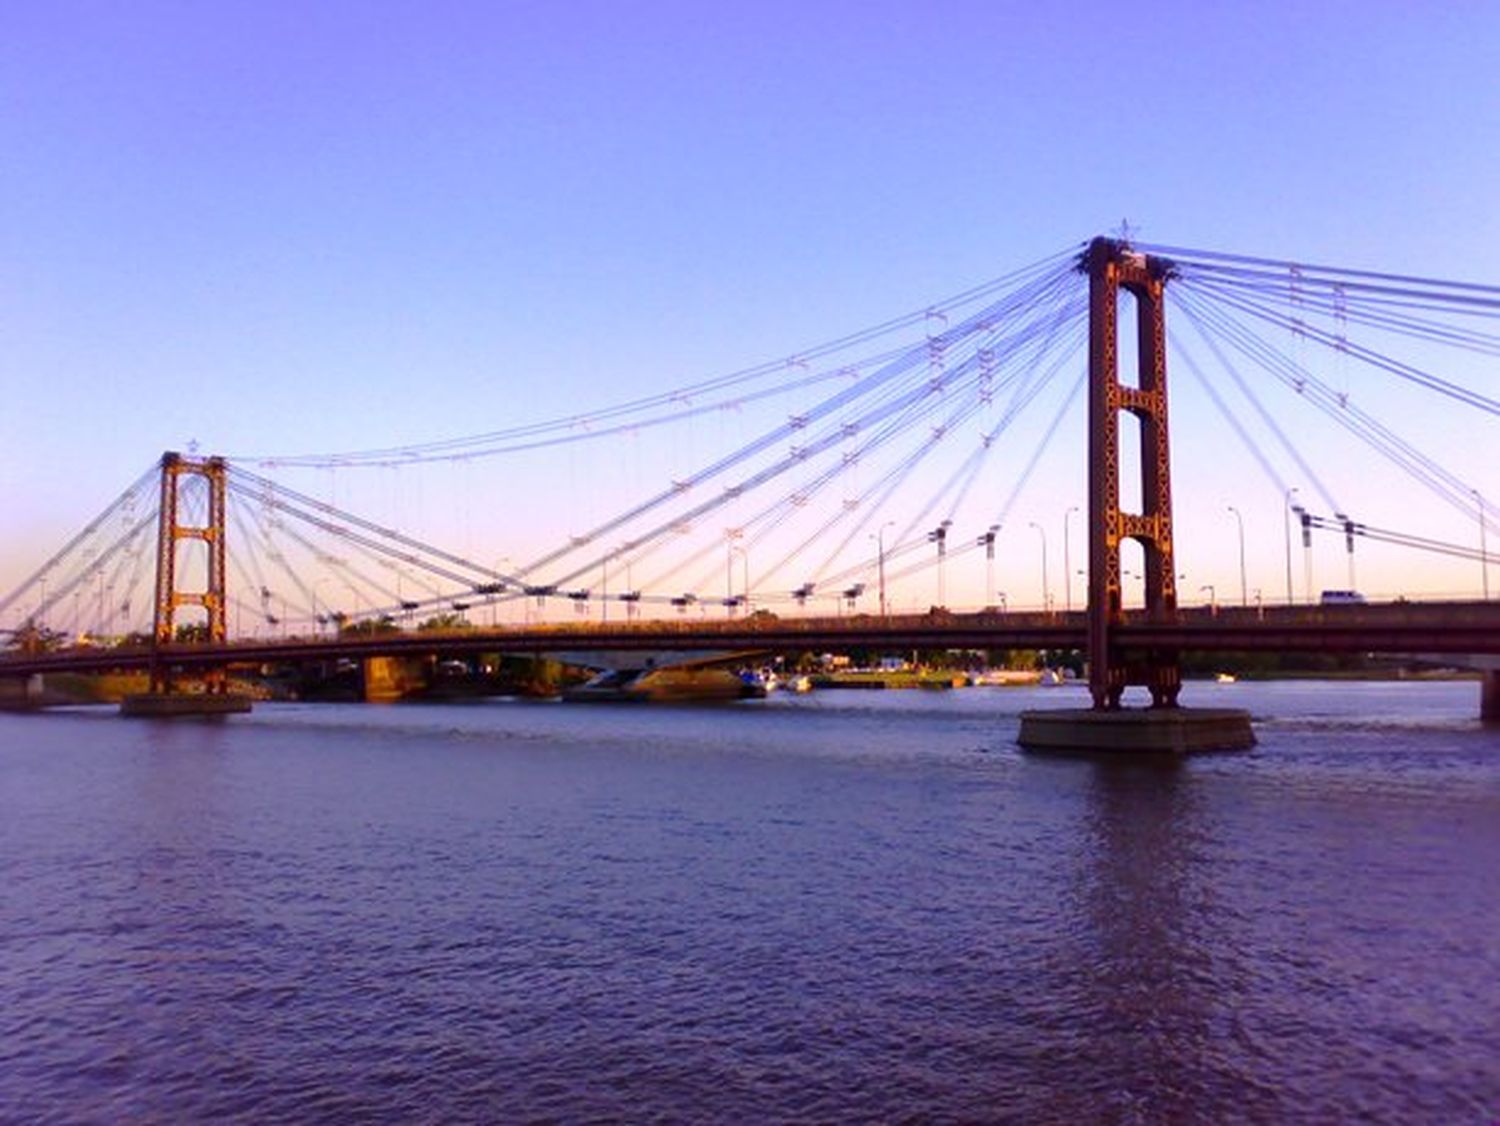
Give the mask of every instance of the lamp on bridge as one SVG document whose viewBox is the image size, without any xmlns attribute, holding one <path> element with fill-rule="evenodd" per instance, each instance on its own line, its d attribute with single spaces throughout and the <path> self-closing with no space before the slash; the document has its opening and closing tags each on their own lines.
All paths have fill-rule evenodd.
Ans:
<svg viewBox="0 0 1500 1126">
<path fill-rule="evenodd" d="M 1245 554 L 1245 544 L 1243 520 L 1240 512 L 1234 505 L 1230 505 L 1226 508 L 1235 518 L 1238 531 L 1239 565 L 1242 607 L 1248 605 Z"/>
<path fill-rule="evenodd" d="M 1352 591 L 1356 590 L 1354 556 L 1354 540 L 1356 525 L 1345 513 L 1335 513 L 1335 517 L 1340 523 L 1344 532 L 1346 548 L 1348 571 L 1348 589 Z"/>
<path fill-rule="evenodd" d="M 742 592 L 738 598 L 734 598 L 732 589 L 729 596 L 735 606 L 743 606 L 748 614 L 750 605 L 749 560 L 749 546 L 731 546 L 730 551 L 731 562 L 735 555 L 739 555 L 742 563 Z M 728 600 L 725 605 L 729 605 Z"/>
<path fill-rule="evenodd" d="M 1000 523 L 991 526 L 976 540 L 976 545 L 985 547 L 986 572 L 985 591 L 994 590 L 994 546 L 997 534 L 1000 529 Z"/>
<path fill-rule="evenodd" d="M 1285 564 L 1286 599 L 1288 607 L 1294 603 L 1294 597 L 1292 573 L 1291 543 L 1290 530 L 1290 511 L 1301 511 L 1291 504 L 1291 497 L 1299 491 L 1295 486 L 1285 490 L 1283 515 L 1284 521 L 1285 551 L 1286 551 Z"/>
<path fill-rule="evenodd" d="M 322 627 L 327 624 L 328 618 L 326 614 L 318 614 L 318 589 L 325 583 L 331 581 L 331 577 L 326 575 L 315 580 L 311 587 L 310 596 L 313 620 L 320 633 Z"/>
<path fill-rule="evenodd" d="M 1483 497 L 1477 488 L 1471 490 L 1477 506 L 1482 584 L 1482 597 L 1484 601 L 1489 601 L 1488 565 L 1488 556 L 1486 538 L 1486 505 Z"/>
<path fill-rule="evenodd" d="M 870 538 L 877 540 L 878 577 L 880 610 L 882 618 L 888 615 L 886 592 L 885 569 L 885 552 L 883 540 L 883 534 L 885 529 L 894 525 L 895 521 L 885 521 Z"/>
<path fill-rule="evenodd" d="M 1305 597 L 1311 602 L 1313 589 L 1311 552 L 1312 540 L 1311 534 L 1312 524 L 1312 516 L 1302 505 L 1293 505 L 1290 510 L 1298 516 L 1301 529 L 1301 537 L 1304 556 L 1304 583 Z"/>
<path fill-rule="evenodd" d="M 1071 613 L 1071 584 L 1072 573 L 1070 558 L 1069 529 L 1069 518 L 1071 514 L 1078 511 L 1078 506 L 1070 506 L 1065 510 L 1063 522 L 1064 570 L 1065 586 L 1065 609 Z"/>
<path fill-rule="evenodd" d="M 928 540 L 937 545 L 938 582 L 937 605 L 946 607 L 945 584 L 945 571 L 946 537 L 953 521 L 945 519 L 940 525 L 928 534 Z"/>
<path fill-rule="evenodd" d="M 1041 524 L 1035 521 L 1030 521 L 1029 526 L 1037 530 L 1040 538 L 1041 554 L 1041 576 L 1043 608 L 1050 609 L 1051 601 L 1051 596 L 1048 578 L 1047 553 L 1047 542 L 1045 530 Z"/>
<path fill-rule="evenodd" d="M 619 599 L 626 607 L 627 621 L 632 621 L 636 618 L 641 597 L 641 592 L 634 590 L 629 590 L 619 595 Z"/>
</svg>

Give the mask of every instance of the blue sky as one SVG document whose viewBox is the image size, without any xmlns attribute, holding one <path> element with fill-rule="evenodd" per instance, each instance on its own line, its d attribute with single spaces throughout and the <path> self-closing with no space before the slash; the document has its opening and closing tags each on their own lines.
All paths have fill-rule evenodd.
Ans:
<svg viewBox="0 0 1500 1126">
<path fill-rule="evenodd" d="M 4 370 L 0 587 L 7 587 L 167 447 L 266 454 L 396 444 L 490 429 L 726 372 L 909 310 L 1117 225 L 1126 216 L 1151 241 L 1490 281 L 1500 240 L 1500 8 L 1488 3 L 1173 4 L 769 3 L 736 6 L 675 3 L 55 3 L 6 4 L 0 26 L 0 325 Z M 1276 533 L 1259 565 L 1272 585 L 1281 559 L 1277 501 L 1217 488 L 1205 505 L 1236 499 Z M 545 489 L 542 469 L 511 488 Z M 1065 494 L 1038 503 L 1061 512 Z"/>
</svg>

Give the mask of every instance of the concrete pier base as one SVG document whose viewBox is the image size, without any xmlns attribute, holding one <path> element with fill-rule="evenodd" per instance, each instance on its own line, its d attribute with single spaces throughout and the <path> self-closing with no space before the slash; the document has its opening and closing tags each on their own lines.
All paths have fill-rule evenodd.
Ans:
<svg viewBox="0 0 1500 1126">
<path fill-rule="evenodd" d="M 1481 702 L 1480 715 L 1483 722 L 1489 724 L 1500 724 L 1500 669 L 1488 669 L 1481 674 Z"/>
<path fill-rule="evenodd" d="M 13 678 L 0 678 L 0 710 L 30 710 L 42 707 L 46 702 L 46 690 L 43 678 L 39 673 L 28 676 Z"/>
<path fill-rule="evenodd" d="M 429 685 L 431 678 L 431 662 L 419 657 L 376 656 L 367 658 L 363 661 L 363 689 L 365 701 L 371 703 L 391 703 L 422 694 Z"/>
<path fill-rule="evenodd" d="M 143 693 L 124 697 L 119 710 L 122 716 L 164 718 L 194 716 L 215 716 L 251 712 L 252 699 L 249 695 L 238 693 Z"/>
<path fill-rule="evenodd" d="M 1022 712 L 1018 742 L 1026 751 L 1076 754 L 1130 752 L 1187 753 L 1247 749 L 1256 744 L 1248 712 L 1239 709 L 1165 708 L 1116 710 L 1068 709 Z"/>
</svg>

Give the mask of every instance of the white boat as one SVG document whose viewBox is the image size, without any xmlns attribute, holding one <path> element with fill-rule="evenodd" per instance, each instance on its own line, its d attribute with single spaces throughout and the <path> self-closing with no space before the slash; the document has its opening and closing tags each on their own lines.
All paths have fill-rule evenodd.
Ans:
<svg viewBox="0 0 1500 1126">
<path fill-rule="evenodd" d="M 991 669 L 971 675 L 970 680 L 974 686 L 998 686 L 1035 685 L 1041 682 L 1043 675 L 1040 670 Z"/>
</svg>

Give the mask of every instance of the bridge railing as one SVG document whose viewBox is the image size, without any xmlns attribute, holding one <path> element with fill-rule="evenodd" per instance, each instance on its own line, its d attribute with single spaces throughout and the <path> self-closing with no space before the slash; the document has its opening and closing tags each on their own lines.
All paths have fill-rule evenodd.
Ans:
<svg viewBox="0 0 1500 1126">
<path fill-rule="evenodd" d="M 0 669 L 88 667 L 143 664 L 151 660 L 233 663 L 237 660 L 294 659 L 299 651 L 314 656 L 375 654 L 386 648 L 406 652 L 437 651 L 456 646 L 475 651 L 489 641 L 504 649 L 574 646 L 604 638 L 631 646 L 647 642 L 670 646 L 688 639 L 702 646 L 720 637 L 742 646 L 761 636 L 783 648 L 805 637 L 810 645 L 875 645 L 897 643 L 983 645 L 990 636 L 1006 647 L 1057 647 L 1076 644 L 1085 622 L 1085 611 L 953 612 L 938 610 L 919 614 L 812 616 L 751 615 L 740 619 L 684 618 L 600 624 L 572 622 L 451 629 L 395 630 L 390 633 L 235 639 L 224 643 L 180 642 L 154 649 L 148 644 L 63 646 L 41 652 L 14 648 L 0 654 Z M 1200 606 L 1180 609 L 1166 619 L 1127 609 L 1121 622 L 1122 638 L 1153 636 L 1152 644 L 1222 648 L 1235 640 L 1294 649 L 1346 646 L 1340 635 L 1363 647 L 1378 648 L 1384 635 L 1403 645 L 1414 636 L 1451 637 L 1450 650 L 1460 639 L 1475 652 L 1500 650 L 1500 602 L 1397 602 L 1375 604 L 1294 606 Z"/>
</svg>

